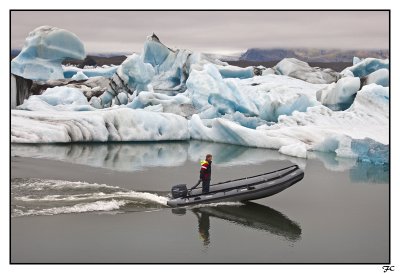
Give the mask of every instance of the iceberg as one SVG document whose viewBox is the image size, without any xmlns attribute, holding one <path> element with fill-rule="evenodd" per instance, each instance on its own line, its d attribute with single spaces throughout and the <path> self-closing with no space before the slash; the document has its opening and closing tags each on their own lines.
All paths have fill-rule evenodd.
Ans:
<svg viewBox="0 0 400 274">
<path fill-rule="evenodd" d="M 33 86 L 35 96 L 30 97 L 16 110 L 11 112 L 11 139 L 13 143 L 83 142 L 186 140 L 190 139 L 280 150 L 281 154 L 296 158 L 308 158 L 312 151 L 333 152 L 336 156 L 377 163 L 386 163 L 389 139 L 389 105 L 388 68 L 379 68 L 385 61 L 369 58 L 362 60 L 354 59 L 354 65 L 340 74 L 328 69 L 312 68 L 306 63 L 292 58 L 284 59 L 273 68 L 256 67 L 238 68 L 210 58 L 203 54 L 193 53 L 187 50 L 174 50 L 167 47 L 154 34 L 146 40 L 143 53 L 130 55 L 119 67 L 95 68 L 80 68 L 64 67 L 64 74 L 71 78 L 59 80 L 36 81 Z M 104 71 L 113 72 L 110 78 Z"/>
<path fill-rule="evenodd" d="M 363 77 L 368 75 L 375 71 L 379 70 L 380 69 L 389 69 L 389 59 L 383 59 L 385 60 L 374 58 L 366 58 L 356 63 L 352 66 L 344 69 L 344 70 L 340 73 L 345 74 L 349 71 L 356 77 Z"/>
<path fill-rule="evenodd" d="M 223 78 L 234 78 L 245 79 L 254 77 L 254 68 L 250 66 L 251 67 L 242 68 L 234 66 L 228 65 L 224 66 L 217 66 L 220 73 Z"/>
<path fill-rule="evenodd" d="M 186 83 L 190 74 L 194 71 L 202 69 L 204 65 L 213 64 L 218 67 L 216 70 L 219 74 L 223 73 L 226 78 L 247 78 L 255 76 L 254 75 L 252 66 L 244 69 L 230 66 L 220 61 L 211 59 L 204 54 L 194 53 L 188 50 L 182 49 L 173 50 L 162 43 L 157 36 L 154 34 L 146 38 L 143 51 L 140 55 L 134 54 L 124 61 L 111 78 L 108 94 L 104 94 L 99 98 L 92 98 L 91 105 L 97 108 L 105 108 L 122 103 L 114 99 L 119 93 L 123 92 L 134 97 L 144 91 L 153 91 L 157 93 L 173 96 L 186 91 L 187 87 Z M 86 71 L 83 72 L 90 77 Z"/>
<path fill-rule="evenodd" d="M 82 69 L 77 67 L 71 66 L 63 66 L 63 72 L 64 78 L 68 79 L 69 78 L 73 78 L 76 74 L 81 73 L 85 75 L 87 78 L 96 77 L 102 76 L 100 77 L 110 78 L 114 75 L 117 70 L 119 66 L 107 66 L 91 68 L 84 68 Z"/>
<path fill-rule="evenodd" d="M 111 79 L 108 90 L 98 97 L 92 97 L 90 103 L 94 108 L 105 108 L 115 104 L 119 105 L 128 103 L 127 97 L 135 92 L 151 90 L 152 88 L 149 84 L 154 76 L 155 72 L 153 67 L 148 63 L 144 63 L 139 55 L 133 54 L 126 59 L 118 68 L 116 72 Z"/>
<path fill-rule="evenodd" d="M 78 81 L 83 81 L 88 79 L 88 78 L 82 71 L 78 71 L 71 79 L 71 80 Z"/>
<path fill-rule="evenodd" d="M 281 75 L 286 75 L 294 78 L 303 80 L 310 83 L 319 84 L 327 84 L 335 82 L 339 79 L 339 74 L 331 69 L 323 69 L 310 67 L 308 63 L 299 60 L 294 58 L 284 58 L 273 68 L 276 74 Z"/>
<path fill-rule="evenodd" d="M 368 138 L 360 140 L 354 139 L 351 144 L 351 148 L 354 153 L 357 154 L 359 161 L 364 162 L 371 163 L 375 165 L 381 165 L 389 163 L 389 148 L 388 144 L 383 144 L 375 141 L 375 140 Z"/>
<path fill-rule="evenodd" d="M 360 78 L 356 77 L 346 77 L 339 79 L 338 83 L 333 83 L 317 92 L 316 96 L 318 101 L 319 101 L 324 105 L 328 107 L 333 110 L 344 110 L 350 107 L 354 100 L 355 96 L 357 92 L 360 88 Z"/>
<path fill-rule="evenodd" d="M 384 145 L 388 144 L 388 103 L 389 97 L 388 88 L 372 84 L 362 88 L 357 94 L 354 103 L 348 110 L 335 112 L 322 105 L 308 108 L 306 112 L 293 112 L 291 116 L 281 115 L 276 124 L 259 126 L 255 129 L 245 128 L 233 122 L 221 118 L 217 118 L 205 124 L 198 115 L 193 115 L 189 123 L 190 136 L 195 139 L 249 146 L 277 149 L 284 147 L 280 152 L 299 157 L 307 157 L 303 149 L 327 152 L 333 152 L 342 157 L 362 157 L 359 152 L 351 148 L 352 140 L 369 138 Z"/>
<path fill-rule="evenodd" d="M 97 142 L 120 141 L 150 141 L 173 140 L 187 140 L 190 138 L 186 119 L 180 116 L 168 113 L 160 113 L 143 110 L 135 110 L 128 108 L 116 108 L 118 109 L 87 111 L 83 112 L 67 111 L 57 111 L 49 113 L 45 111 L 32 111 L 12 110 L 11 143 L 55 143 L 78 142 Z"/>
<path fill-rule="evenodd" d="M 188 89 L 187 94 L 192 101 L 194 106 L 200 113 L 200 118 L 217 118 L 229 114 L 227 117 L 233 117 L 232 114 L 239 112 L 248 117 L 257 117 L 267 121 L 277 121 L 279 115 L 289 115 L 295 111 L 304 111 L 309 107 L 321 104 L 315 99 L 315 95 L 318 90 L 325 86 L 312 84 L 285 76 L 271 75 L 261 76 L 248 79 L 223 78 L 216 66 L 212 64 L 207 64 L 200 68 L 192 70 L 186 83 Z"/>
<path fill-rule="evenodd" d="M 365 85 L 366 83 L 366 85 L 374 83 L 382 86 L 387 87 L 389 86 L 389 70 L 387 69 L 380 69 L 373 72 L 366 77 Z"/>
<path fill-rule="evenodd" d="M 63 69 L 61 65 L 62 61 L 68 58 L 83 60 L 86 55 L 83 43 L 80 40 L 76 35 L 66 30 L 48 26 L 41 26 L 30 32 L 26 39 L 24 47 L 18 56 L 11 61 L 11 73 L 27 79 L 36 80 L 64 79 Z"/>
<path fill-rule="evenodd" d="M 161 93 L 166 93 L 170 95 L 185 91 L 186 88 L 185 83 L 189 73 L 191 64 L 199 62 L 201 58 L 197 55 L 188 50 L 182 49 L 173 50 L 164 45 L 153 32 L 153 35 L 148 37 L 144 45 L 144 49 L 142 55 L 143 62 L 151 64 L 155 71 L 155 75 L 152 84 L 154 91 Z"/>
<path fill-rule="evenodd" d="M 147 37 L 142 54 L 134 54 L 130 56 L 120 65 L 111 78 L 110 87 L 107 92 L 99 97 L 93 97 L 91 101 L 91 105 L 97 108 L 106 108 L 115 104 L 119 106 L 122 102 L 118 99 L 118 95 L 122 92 L 128 96 L 131 95 L 134 97 L 142 91 L 152 91 L 163 94 L 174 95 L 186 91 L 186 80 L 189 74 L 191 63 L 201 64 L 206 62 L 200 54 L 193 54 L 187 50 L 173 50 L 162 44 L 157 36 L 154 34 L 151 36 Z"/>
</svg>

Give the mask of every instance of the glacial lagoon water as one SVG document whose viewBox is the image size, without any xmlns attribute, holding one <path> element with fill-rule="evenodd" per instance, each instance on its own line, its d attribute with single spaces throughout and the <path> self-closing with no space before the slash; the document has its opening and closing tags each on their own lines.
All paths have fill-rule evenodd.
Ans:
<svg viewBox="0 0 400 274">
<path fill-rule="evenodd" d="M 387 166 L 376 166 L 358 162 L 354 159 L 337 158 L 333 153 L 310 153 L 308 159 L 289 157 L 272 150 L 195 141 L 190 142 L 22 145 L 11 145 L 11 261 L 17 263 L 376 263 L 383 264 L 389 262 L 389 171 Z M 167 195 L 172 185 L 184 183 L 191 187 L 198 180 L 199 162 L 208 153 L 214 154 L 212 182 L 216 182 L 253 175 L 296 164 L 305 170 L 304 180 L 277 195 L 247 203 L 221 203 L 173 209 L 166 206 Z"/>
</svg>

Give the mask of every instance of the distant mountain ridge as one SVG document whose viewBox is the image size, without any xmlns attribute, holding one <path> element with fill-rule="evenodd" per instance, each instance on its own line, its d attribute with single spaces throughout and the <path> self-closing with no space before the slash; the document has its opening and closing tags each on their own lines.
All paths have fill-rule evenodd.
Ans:
<svg viewBox="0 0 400 274">
<path fill-rule="evenodd" d="M 327 49 L 310 49 L 306 48 L 290 49 L 286 49 L 278 48 L 272 49 L 250 48 L 240 56 L 239 60 L 244 61 L 257 61 L 261 62 L 276 61 L 282 60 L 284 58 L 295 58 L 307 62 L 352 62 L 354 56 L 362 58 L 372 57 L 376 58 L 385 59 L 389 57 L 389 50 L 378 49 L 374 50 L 349 50 Z"/>
<path fill-rule="evenodd" d="M 251 48 L 246 51 L 247 52 L 227 55 L 222 54 L 204 53 L 207 56 L 212 59 L 217 59 L 228 62 L 240 66 L 241 63 L 245 64 L 249 63 L 249 65 L 258 64 L 262 62 L 272 62 L 276 63 L 285 58 L 295 58 L 306 62 L 327 63 L 352 63 L 354 55 L 360 58 L 374 57 L 375 58 L 384 59 L 389 58 L 389 50 L 378 49 L 374 50 L 349 50 L 327 49 L 309 49 L 305 48 L 291 49 L 277 48 L 273 49 Z M 125 57 L 132 53 L 116 52 L 114 53 L 90 53 L 87 55 L 94 58 L 99 65 L 110 64 L 118 65 L 127 58 Z M 12 60 L 15 57 L 20 53 L 21 49 L 11 49 L 10 54 Z M 71 63 L 81 63 L 77 61 Z"/>
</svg>

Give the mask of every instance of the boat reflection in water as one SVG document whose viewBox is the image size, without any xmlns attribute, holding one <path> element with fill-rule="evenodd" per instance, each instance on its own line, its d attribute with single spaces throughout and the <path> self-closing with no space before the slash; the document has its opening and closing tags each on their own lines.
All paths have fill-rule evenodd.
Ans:
<svg viewBox="0 0 400 274">
<path fill-rule="evenodd" d="M 301 239 L 301 227 L 295 222 L 290 219 L 280 212 L 267 206 L 255 203 L 249 202 L 242 205 L 235 205 L 201 206 L 189 209 L 197 216 L 198 222 L 198 232 L 203 241 L 203 244 L 207 246 L 210 242 L 210 217 L 221 219 L 246 227 L 267 232 L 280 237 L 289 242 L 295 242 Z M 178 215 L 182 215 L 186 214 L 186 208 L 173 208 L 172 212 Z"/>
</svg>

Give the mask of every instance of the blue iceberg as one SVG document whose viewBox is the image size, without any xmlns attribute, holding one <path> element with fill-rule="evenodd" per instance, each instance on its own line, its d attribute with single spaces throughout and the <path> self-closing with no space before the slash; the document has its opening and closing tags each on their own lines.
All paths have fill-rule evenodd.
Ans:
<svg viewBox="0 0 400 274">
<path fill-rule="evenodd" d="M 38 80 L 64 79 L 63 69 L 61 65 L 62 61 L 68 58 L 83 60 L 86 55 L 83 43 L 80 40 L 76 35 L 66 30 L 48 26 L 41 26 L 32 31 L 26 39 L 25 44 L 20 54 L 11 61 L 11 73 L 27 79 Z"/>
<path fill-rule="evenodd" d="M 375 71 L 379 70 L 380 69 L 389 69 L 389 59 L 383 59 L 385 60 L 374 58 L 366 58 L 366 59 L 358 61 L 352 66 L 347 68 L 342 71 L 342 74 L 348 74 L 349 70 L 355 77 L 363 77 L 368 75 Z"/>
<path fill-rule="evenodd" d="M 354 138 L 351 143 L 351 148 L 353 152 L 357 155 L 359 161 L 363 162 L 370 163 L 377 165 L 383 165 L 389 163 L 389 145 L 386 145 L 369 138 L 359 140 Z"/>
</svg>

